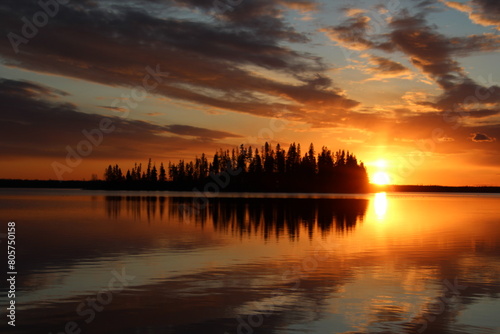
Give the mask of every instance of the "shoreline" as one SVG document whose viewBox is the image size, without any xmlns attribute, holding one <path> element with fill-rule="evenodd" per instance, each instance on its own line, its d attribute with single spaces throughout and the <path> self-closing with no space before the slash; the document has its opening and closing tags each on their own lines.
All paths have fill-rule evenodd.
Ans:
<svg viewBox="0 0 500 334">
<path fill-rule="evenodd" d="M 280 193 L 284 194 L 301 193 L 334 193 L 349 194 L 372 193 L 383 192 L 406 193 L 500 193 L 500 186 L 450 186 L 428 185 L 385 185 L 383 186 L 370 184 L 369 189 L 363 192 L 355 191 L 341 191 L 334 189 L 328 192 L 308 191 L 309 192 L 299 191 L 278 191 L 230 190 L 226 191 L 222 190 L 221 193 L 229 192 L 234 193 Z M 56 189 L 73 189 L 114 191 L 118 190 L 123 191 L 158 191 L 181 192 L 193 192 L 193 187 L 179 187 L 169 188 L 168 186 L 160 187 L 134 187 L 106 186 L 103 181 L 79 181 L 33 180 L 6 180 L 0 180 L 0 188 L 33 188 Z"/>
</svg>

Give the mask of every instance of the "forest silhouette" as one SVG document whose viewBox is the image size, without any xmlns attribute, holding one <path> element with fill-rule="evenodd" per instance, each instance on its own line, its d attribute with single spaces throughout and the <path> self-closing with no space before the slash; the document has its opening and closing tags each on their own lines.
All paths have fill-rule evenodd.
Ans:
<svg viewBox="0 0 500 334">
<path fill-rule="evenodd" d="M 137 163 L 125 172 L 119 165 L 110 165 L 106 168 L 104 176 L 106 188 L 117 189 L 174 190 L 217 192 L 222 191 L 277 192 L 366 192 L 370 189 L 366 169 L 363 163 L 358 161 L 354 154 L 341 150 L 333 153 L 325 145 L 317 154 L 312 143 L 302 157 L 300 144 L 291 143 L 287 151 L 278 144 L 273 148 L 267 141 L 260 150 L 242 145 L 232 150 L 217 150 L 210 161 L 204 153 L 193 161 L 181 160 L 177 163 L 169 162 L 166 168 L 162 162 L 158 168 L 150 159 L 146 166 Z"/>
</svg>

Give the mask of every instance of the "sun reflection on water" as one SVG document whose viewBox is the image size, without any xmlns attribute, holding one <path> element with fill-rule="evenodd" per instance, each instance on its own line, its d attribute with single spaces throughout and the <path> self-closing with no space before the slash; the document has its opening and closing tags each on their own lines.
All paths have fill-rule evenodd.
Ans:
<svg viewBox="0 0 500 334">
<path fill-rule="evenodd" d="M 381 193 L 376 193 L 374 199 L 374 205 L 375 213 L 378 219 L 384 219 L 386 215 L 387 211 L 388 203 L 387 197 L 385 192 L 379 192 Z"/>
</svg>

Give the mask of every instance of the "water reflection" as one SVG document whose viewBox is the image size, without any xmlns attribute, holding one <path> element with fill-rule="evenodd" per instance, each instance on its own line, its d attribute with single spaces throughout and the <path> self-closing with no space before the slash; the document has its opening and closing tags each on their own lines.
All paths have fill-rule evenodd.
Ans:
<svg viewBox="0 0 500 334">
<path fill-rule="evenodd" d="M 244 235 L 259 235 L 266 239 L 270 237 L 278 238 L 284 234 L 288 235 L 291 240 L 298 237 L 301 229 L 305 229 L 310 239 L 316 230 L 323 235 L 333 230 L 340 232 L 347 232 L 353 230 L 357 224 L 363 221 L 368 205 L 368 199 L 342 198 L 275 198 L 271 200 L 267 198 L 212 198 L 203 200 L 203 205 L 200 205 L 200 198 L 184 197 L 142 196 L 105 196 L 105 207 L 108 217 L 116 219 L 125 216 L 149 221 L 158 217 L 161 221 L 166 217 L 171 220 L 178 220 L 184 223 L 192 223 L 203 226 L 210 224 L 216 231 Z"/>
<path fill-rule="evenodd" d="M 76 322 L 83 333 L 101 334 L 120 333 L 318 333 L 366 334 L 377 333 L 475 334 L 496 333 L 500 327 L 500 320 L 496 315 L 500 306 L 500 226 L 499 216 L 500 197 L 463 195 L 377 194 L 354 198 L 260 198 L 213 198 L 198 210 L 194 198 L 159 196 L 155 193 L 113 193 L 118 196 L 103 196 L 98 191 L 84 196 L 69 196 L 64 191 L 59 195 L 0 196 L 0 214 L 21 222 L 17 234 L 20 244 L 17 260 L 19 272 L 16 295 L 20 320 L 14 329 L 2 322 L 1 333 L 61 333 L 68 322 Z M 81 303 L 93 298 L 109 283 L 113 269 L 135 276 L 131 284 L 100 311 L 90 324 L 77 310 Z M 5 295 L 0 297 L 0 305 L 7 305 Z"/>
<path fill-rule="evenodd" d="M 385 192 L 381 192 L 383 193 L 376 193 L 374 199 L 374 206 L 376 215 L 378 219 L 384 219 L 387 212 L 388 203 L 387 196 Z"/>
</svg>

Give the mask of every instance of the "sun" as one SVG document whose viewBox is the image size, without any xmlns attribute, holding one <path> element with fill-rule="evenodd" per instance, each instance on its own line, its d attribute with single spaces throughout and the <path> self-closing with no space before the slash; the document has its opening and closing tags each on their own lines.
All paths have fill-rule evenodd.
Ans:
<svg viewBox="0 0 500 334">
<path fill-rule="evenodd" d="M 380 171 L 375 173 L 374 173 L 372 177 L 372 183 L 373 183 L 377 185 L 386 185 L 390 183 L 390 179 L 389 175 L 385 172 Z"/>
</svg>

